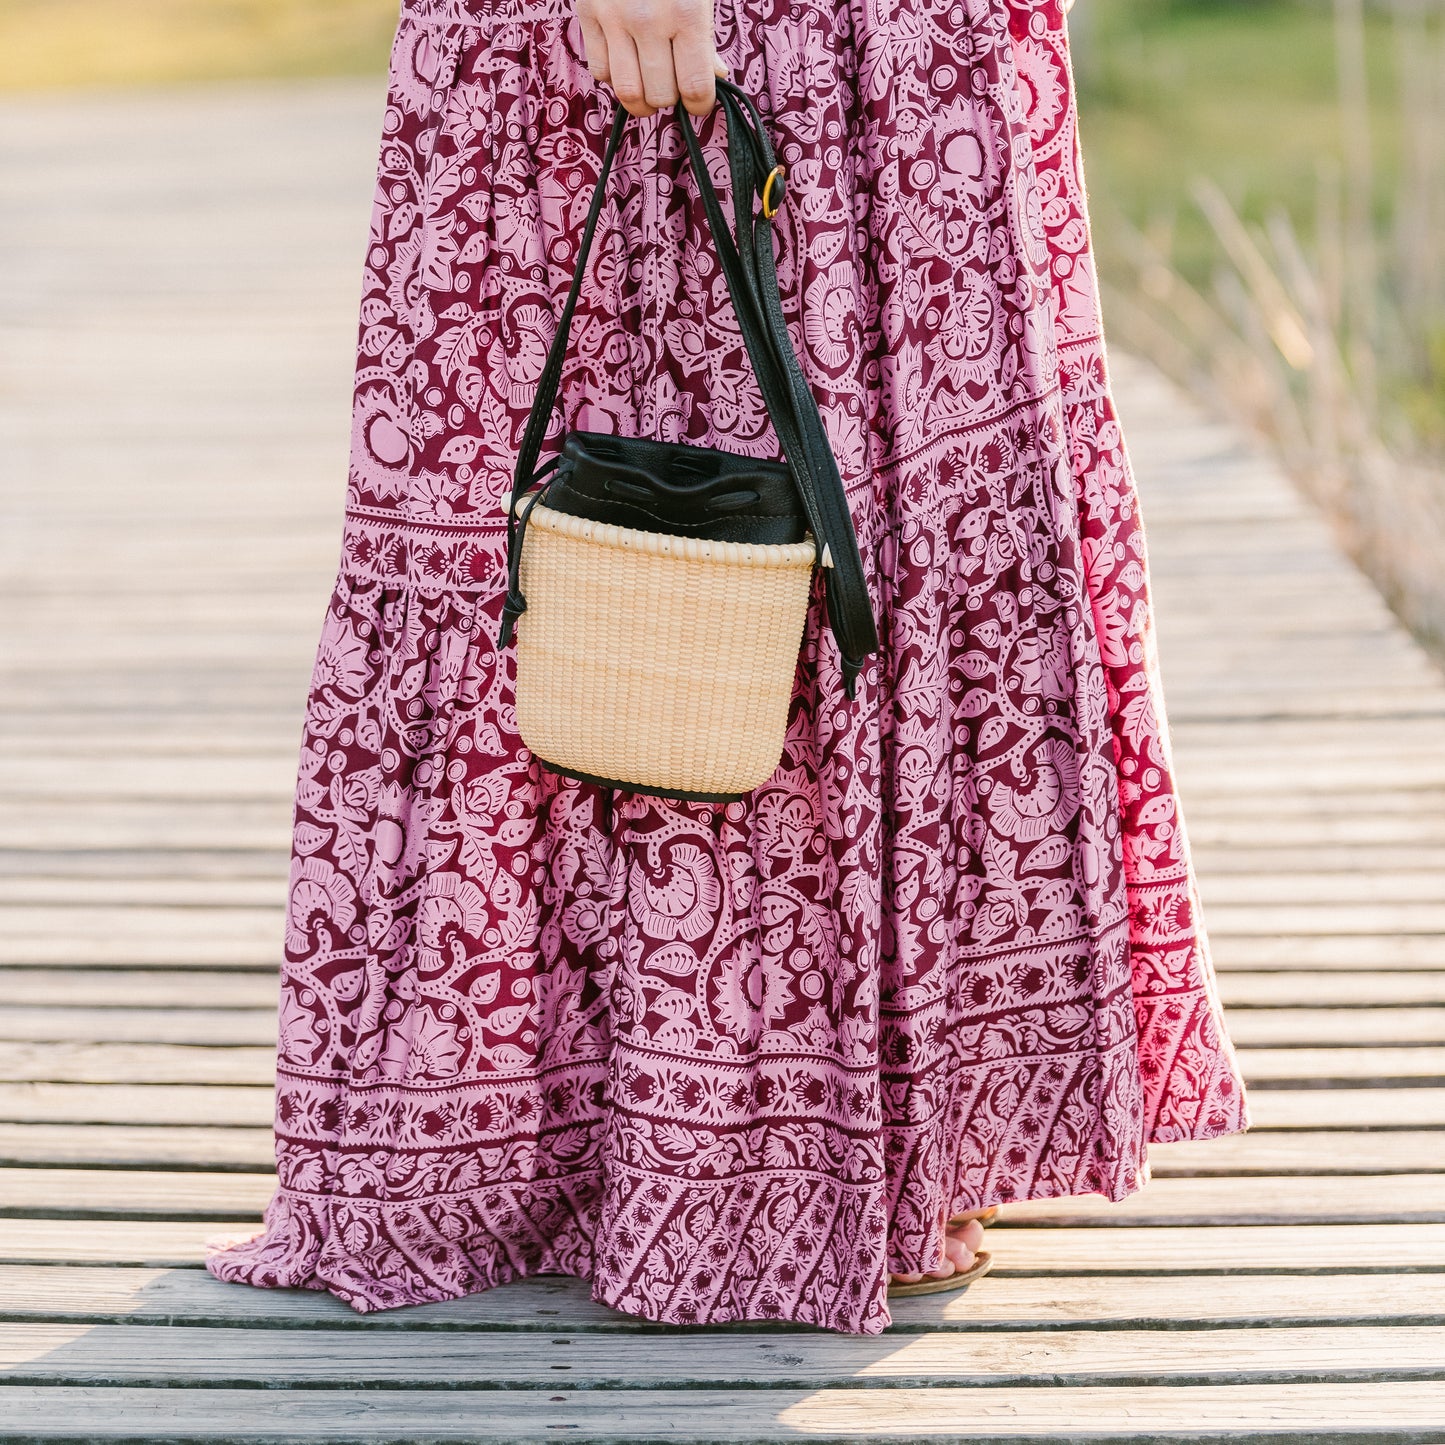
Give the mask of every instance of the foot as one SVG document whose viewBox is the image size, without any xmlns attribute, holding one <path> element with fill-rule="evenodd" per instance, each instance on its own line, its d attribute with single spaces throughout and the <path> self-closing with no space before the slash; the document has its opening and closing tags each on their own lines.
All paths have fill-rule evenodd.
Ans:
<svg viewBox="0 0 1445 1445">
<path fill-rule="evenodd" d="M 984 1226 L 977 1217 L 977 1213 L 960 1215 L 949 1221 L 945 1229 L 943 1250 L 944 1258 L 939 1269 L 922 1273 L 892 1274 L 889 1282 L 899 1284 L 915 1284 L 927 1279 L 946 1279 L 971 1268 L 983 1240 Z"/>
</svg>

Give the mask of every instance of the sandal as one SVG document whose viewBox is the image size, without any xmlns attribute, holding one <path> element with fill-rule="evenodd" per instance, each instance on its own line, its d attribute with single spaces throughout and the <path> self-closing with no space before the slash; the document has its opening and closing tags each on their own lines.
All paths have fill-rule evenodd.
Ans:
<svg viewBox="0 0 1445 1445">
<path fill-rule="evenodd" d="M 963 1288 L 990 1271 L 993 1263 L 992 1255 L 986 1251 L 979 1251 L 975 1256 L 973 1265 L 966 1271 L 958 1271 L 945 1278 L 928 1278 L 912 1283 L 890 1283 L 887 1293 L 889 1298 L 906 1298 Z M 947 1227 L 951 1229 L 975 1220 L 986 1227 L 997 1218 L 999 1206 L 995 1205 L 979 1211 L 960 1214 L 949 1218 Z"/>
<path fill-rule="evenodd" d="M 973 1265 L 966 1271 L 957 1272 L 945 1278 L 929 1278 L 913 1283 L 893 1283 L 888 1286 L 887 1294 L 890 1299 L 905 1298 L 955 1290 L 965 1287 L 988 1272 L 994 1263 L 990 1252 L 980 1251 L 975 1257 Z"/>
</svg>

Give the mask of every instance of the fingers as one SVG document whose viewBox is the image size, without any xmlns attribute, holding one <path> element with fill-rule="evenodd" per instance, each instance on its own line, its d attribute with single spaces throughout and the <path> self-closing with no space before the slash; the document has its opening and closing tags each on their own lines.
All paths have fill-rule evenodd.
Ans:
<svg viewBox="0 0 1445 1445">
<path fill-rule="evenodd" d="M 578 4 L 577 13 L 583 37 L 585 56 L 589 71 L 596 81 L 607 83 L 611 80 L 609 60 L 609 51 L 605 34 L 590 6 Z"/>
<path fill-rule="evenodd" d="M 692 29 L 675 37 L 671 46 L 671 59 L 678 94 L 689 114 L 700 116 L 710 113 L 716 98 L 715 78 L 724 72 L 710 33 L 704 33 L 699 29 Z"/>
<path fill-rule="evenodd" d="M 678 98 L 677 81 L 674 69 L 672 49 L 667 39 L 653 35 L 638 35 L 636 42 L 645 99 L 652 112 L 675 104 Z"/>
<path fill-rule="evenodd" d="M 706 115 L 716 103 L 716 76 L 727 74 L 715 47 L 712 0 L 576 0 L 576 12 L 580 23 L 589 71 L 596 79 L 608 82 L 622 105 L 634 116 L 649 116 L 680 101 L 693 115 Z"/>
<path fill-rule="evenodd" d="M 607 36 L 611 86 L 617 98 L 632 116 L 643 117 L 652 115 L 657 108 L 648 103 L 638 52 L 632 36 L 624 32 L 614 31 Z"/>
</svg>

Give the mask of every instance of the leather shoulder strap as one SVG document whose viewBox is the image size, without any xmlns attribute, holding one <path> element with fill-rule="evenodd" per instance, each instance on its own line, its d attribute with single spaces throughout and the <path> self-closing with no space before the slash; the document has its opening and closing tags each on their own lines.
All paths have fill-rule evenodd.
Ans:
<svg viewBox="0 0 1445 1445">
<path fill-rule="evenodd" d="M 727 119 L 729 168 L 737 231 L 736 238 L 727 224 L 692 122 L 681 105 L 674 108 L 747 349 L 769 415 L 819 549 L 830 625 L 839 649 L 846 696 L 854 697 L 857 675 L 878 642 L 862 564 L 841 478 L 814 398 L 791 345 L 776 278 L 770 217 L 754 207 L 771 174 L 774 200 L 782 175 L 753 101 L 729 81 L 718 80 L 718 97 Z M 606 182 L 626 125 L 627 111 L 618 104 L 580 241 L 575 270 L 533 403 L 517 461 L 508 516 L 509 556 L 517 550 L 517 502 L 538 480 L 538 458 L 555 402 L 571 326 L 603 203 Z M 511 634 L 510 622 L 522 605 L 509 588 L 502 645 Z"/>
</svg>

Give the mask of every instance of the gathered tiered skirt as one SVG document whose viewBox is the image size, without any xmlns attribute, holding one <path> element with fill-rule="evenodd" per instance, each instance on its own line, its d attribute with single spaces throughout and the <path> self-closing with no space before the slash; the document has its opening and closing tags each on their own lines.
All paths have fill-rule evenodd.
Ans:
<svg viewBox="0 0 1445 1445">
<path fill-rule="evenodd" d="M 815 589 L 782 763 L 772 780 L 738 804 L 672 803 L 556 778 L 537 767 L 514 728 L 511 653 L 496 652 L 509 474 L 569 274 L 613 102 L 587 75 L 570 0 L 407 0 L 397 36 L 365 278 L 344 550 L 315 665 L 297 783 L 276 1104 L 279 1187 L 261 1234 L 210 1258 L 222 1279 L 327 1289 L 364 1311 L 456 1296 L 532 1272 L 576 1273 L 613 1307 L 673 1323 L 779 1318 L 871 1333 L 887 1325 L 886 1274 L 937 1266 L 944 1217 L 998 1201 L 1099 1192 L 1117 1201 L 1146 1183 L 1148 1142 L 1207 1138 L 1247 1127 L 1241 1078 L 1221 1021 L 1173 780 L 1153 649 L 1143 530 L 1105 372 L 1064 32 L 1058 0 L 717 0 L 719 48 L 736 81 L 758 97 L 789 175 L 778 264 L 788 317 L 845 477 L 883 645 L 848 703 Z M 579 313 L 557 423 L 776 456 L 673 117 L 631 123 Z M 722 184 L 721 119 L 702 131 Z"/>
</svg>

